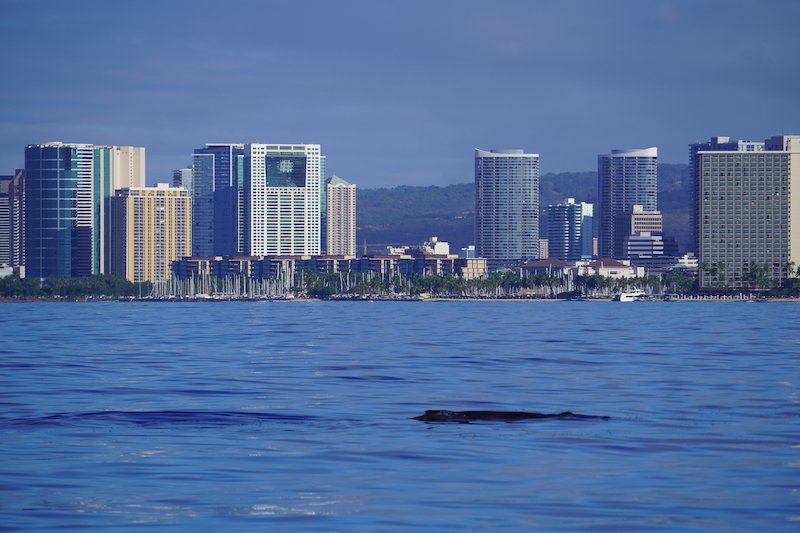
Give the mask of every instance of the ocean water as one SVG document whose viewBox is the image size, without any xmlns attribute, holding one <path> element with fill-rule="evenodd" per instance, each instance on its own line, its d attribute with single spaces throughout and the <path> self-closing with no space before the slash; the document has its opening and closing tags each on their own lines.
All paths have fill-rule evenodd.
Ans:
<svg viewBox="0 0 800 533">
<path fill-rule="evenodd" d="M 453 302 L 0 303 L 0 531 L 59 529 L 125 531 L 799 531 L 800 514 L 800 303 Z M 535 420 L 511 423 L 433 424 L 410 419 L 428 409 L 521 410 L 607 415 L 611 420 Z"/>
</svg>

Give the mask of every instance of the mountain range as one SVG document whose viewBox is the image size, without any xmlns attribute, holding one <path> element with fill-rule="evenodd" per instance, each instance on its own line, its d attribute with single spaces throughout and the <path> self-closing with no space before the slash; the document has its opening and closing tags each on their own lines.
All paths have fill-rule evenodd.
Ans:
<svg viewBox="0 0 800 533">
<path fill-rule="evenodd" d="M 385 245 L 418 245 L 433 236 L 450 243 L 451 252 L 474 242 L 474 184 L 470 182 L 443 186 L 398 186 L 393 188 L 357 189 L 357 241 L 362 252 L 365 245 L 369 253 L 378 252 Z M 663 163 L 658 165 L 658 205 L 663 214 L 665 233 L 676 238 L 682 252 L 692 250 L 690 221 L 691 213 L 691 178 L 688 165 Z M 597 171 L 549 173 L 540 177 L 540 237 L 546 237 L 546 207 L 572 197 L 578 202 L 588 202 L 597 205 Z"/>
</svg>

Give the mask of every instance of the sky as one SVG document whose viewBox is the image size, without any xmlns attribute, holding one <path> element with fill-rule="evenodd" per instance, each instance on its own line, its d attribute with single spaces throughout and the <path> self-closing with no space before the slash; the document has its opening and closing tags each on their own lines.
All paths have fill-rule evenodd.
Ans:
<svg viewBox="0 0 800 533">
<path fill-rule="evenodd" d="M 425 0 L 163 1 L 0 0 L 0 175 L 24 166 L 24 146 L 48 141 L 145 146 L 148 184 L 170 181 L 173 169 L 189 165 L 193 149 L 212 142 L 319 143 L 328 161 L 328 171 L 364 188 L 461 183 L 473 181 L 473 149 L 520 148 L 540 155 L 541 173 L 594 170 L 598 155 L 616 148 L 658 147 L 660 162 L 686 163 L 689 144 L 717 134 L 757 141 L 776 134 L 800 134 L 800 1 L 689 0 L 519 1 Z"/>
</svg>

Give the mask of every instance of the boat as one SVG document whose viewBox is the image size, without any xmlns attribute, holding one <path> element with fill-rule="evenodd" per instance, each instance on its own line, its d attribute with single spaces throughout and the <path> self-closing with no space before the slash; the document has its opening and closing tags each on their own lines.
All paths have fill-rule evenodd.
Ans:
<svg viewBox="0 0 800 533">
<path fill-rule="evenodd" d="M 644 292 L 638 291 L 640 292 L 623 292 L 615 295 L 612 299 L 612 301 L 619 302 L 630 302 L 639 301 L 647 297 Z"/>
</svg>

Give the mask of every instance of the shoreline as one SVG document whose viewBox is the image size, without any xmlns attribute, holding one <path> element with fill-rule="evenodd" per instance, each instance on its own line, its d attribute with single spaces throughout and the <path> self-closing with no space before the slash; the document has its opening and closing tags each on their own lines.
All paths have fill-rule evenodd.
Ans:
<svg viewBox="0 0 800 533">
<path fill-rule="evenodd" d="M 377 302 L 530 302 L 552 303 L 561 302 L 586 302 L 590 303 L 605 302 L 613 302 L 611 297 L 572 299 L 544 298 L 519 298 L 503 297 L 499 298 L 441 297 L 417 298 L 385 298 L 379 297 L 367 298 L 334 298 L 328 299 L 297 297 L 293 298 L 150 298 L 128 297 L 116 298 L 102 297 L 66 298 L 51 297 L 35 298 L 18 298 L 0 297 L 0 303 L 101 303 L 105 302 L 134 303 L 159 302 L 187 303 L 206 302 L 210 303 L 229 302 L 362 302 L 372 303 Z M 628 303 L 681 303 L 702 302 L 733 303 L 740 302 L 757 303 L 784 302 L 800 303 L 800 297 L 781 297 L 756 299 L 699 297 L 697 298 L 678 298 L 667 300 L 650 300 L 643 302 L 624 302 Z"/>
</svg>

